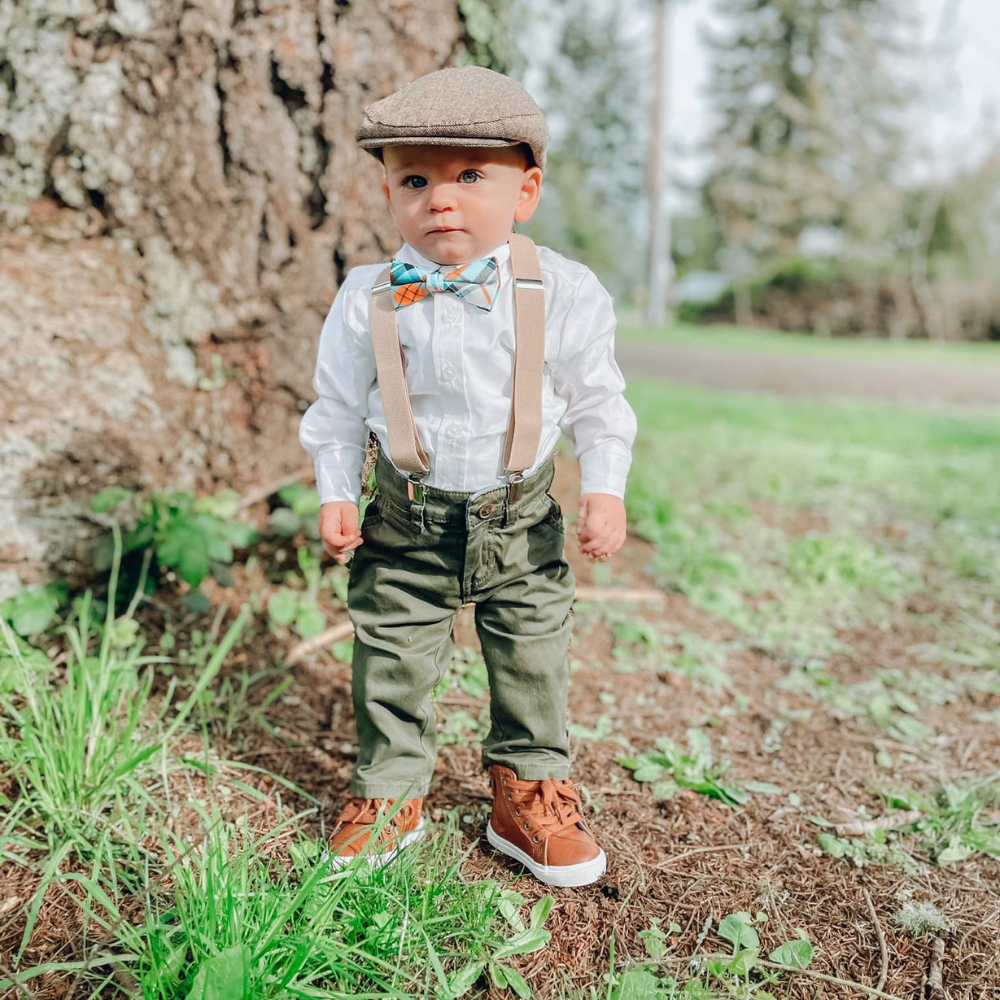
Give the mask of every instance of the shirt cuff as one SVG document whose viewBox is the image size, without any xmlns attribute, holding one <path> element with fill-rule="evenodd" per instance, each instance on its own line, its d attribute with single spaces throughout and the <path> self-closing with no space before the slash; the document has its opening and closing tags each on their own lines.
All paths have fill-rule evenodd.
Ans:
<svg viewBox="0 0 1000 1000">
<path fill-rule="evenodd" d="M 631 452 L 618 441 L 610 440 L 594 446 L 578 456 L 581 468 L 581 495 L 589 493 L 606 493 L 624 499 L 627 474 L 631 464 Z"/>
<path fill-rule="evenodd" d="M 346 501 L 358 504 L 361 491 L 361 475 L 363 471 L 366 454 L 366 450 L 346 445 L 338 445 L 320 449 L 315 458 L 315 469 L 317 489 L 321 505 L 329 502 Z"/>
</svg>

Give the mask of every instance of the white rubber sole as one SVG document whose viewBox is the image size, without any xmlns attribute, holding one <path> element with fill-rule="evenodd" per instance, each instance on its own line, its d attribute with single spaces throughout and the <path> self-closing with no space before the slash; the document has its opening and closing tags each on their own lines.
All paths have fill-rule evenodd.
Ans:
<svg viewBox="0 0 1000 1000">
<path fill-rule="evenodd" d="M 388 851 L 377 853 L 372 853 L 364 851 L 359 855 L 351 855 L 345 856 L 335 855 L 330 858 L 331 867 L 338 869 L 345 867 L 360 856 L 372 867 L 381 866 L 392 861 L 400 851 L 423 838 L 425 831 L 425 820 L 422 816 L 416 828 L 397 839 L 397 845 Z"/>
<path fill-rule="evenodd" d="M 606 873 L 606 856 L 602 849 L 595 859 L 568 866 L 548 866 L 537 863 L 530 856 L 495 832 L 490 822 L 487 826 L 487 840 L 496 849 L 524 865 L 536 879 L 546 884 L 561 888 L 583 886 L 593 883 Z"/>
</svg>

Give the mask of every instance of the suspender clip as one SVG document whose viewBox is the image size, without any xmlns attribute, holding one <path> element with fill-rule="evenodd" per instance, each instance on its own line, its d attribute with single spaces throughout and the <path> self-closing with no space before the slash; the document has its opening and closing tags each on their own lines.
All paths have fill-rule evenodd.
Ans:
<svg viewBox="0 0 1000 1000">
<path fill-rule="evenodd" d="M 409 499 L 412 503 L 423 504 L 424 500 L 424 488 L 421 479 L 411 473 L 407 478 L 408 482 L 407 489 Z"/>
<path fill-rule="evenodd" d="M 521 499 L 523 492 L 523 485 L 524 477 L 522 472 L 513 472 L 508 477 L 508 495 L 507 497 L 508 503 L 516 503 Z"/>
</svg>

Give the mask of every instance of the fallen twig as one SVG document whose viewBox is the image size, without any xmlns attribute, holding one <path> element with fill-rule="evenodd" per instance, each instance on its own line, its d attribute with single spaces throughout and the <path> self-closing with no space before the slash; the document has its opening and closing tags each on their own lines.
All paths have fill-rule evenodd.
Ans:
<svg viewBox="0 0 1000 1000">
<path fill-rule="evenodd" d="M 312 471 L 310 468 L 303 468 L 298 471 L 288 474 L 243 495 L 238 504 L 239 509 L 244 509 L 266 499 L 286 485 L 300 481 Z"/>
<path fill-rule="evenodd" d="M 922 817 L 922 811 L 915 809 L 909 811 L 885 815 L 868 821 L 838 824 L 833 827 L 837 837 L 857 837 L 864 836 L 877 830 L 891 830 L 917 822 Z"/>
<path fill-rule="evenodd" d="M 863 888 L 863 892 L 878 940 L 881 958 L 881 966 L 880 977 L 876 988 L 881 991 L 884 987 L 887 979 L 889 957 L 885 937 L 875 909 L 871 895 L 867 888 Z"/>
<path fill-rule="evenodd" d="M 940 938 L 934 938 L 932 942 L 932 951 L 926 986 L 926 997 L 931 998 L 943 991 L 943 962 L 945 951 L 945 941 Z"/>
<path fill-rule="evenodd" d="M 576 590 L 576 601 L 618 601 L 653 602 L 662 603 L 665 599 L 665 594 L 661 591 L 648 588 L 606 588 L 586 586 L 578 586 Z"/>
<path fill-rule="evenodd" d="M 884 1000 L 903 1000 L 895 995 L 886 993 L 881 990 L 848 980 L 842 979 L 806 969 L 789 966 L 774 962 L 758 959 L 757 965 L 766 968 L 803 976 L 861 991 L 870 996 L 880 997 Z"/>
<path fill-rule="evenodd" d="M 333 626 L 317 636 L 301 641 L 290 649 L 285 661 L 287 665 L 293 665 L 297 663 L 307 655 L 330 644 L 347 638 L 353 635 L 353 625 L 349 620 Z"/>
<path fill-rule="evenodd" d="M 731 850 L 741 850 L 746 848 L 749 844 L 741 843 L 742 844 L 719 845 L 708 846 L 692 849 L 667 859 L 654 866 L 658 869 L 663 869 L 679 862 L 689 857 L 701 854 Z"/>
</svg>

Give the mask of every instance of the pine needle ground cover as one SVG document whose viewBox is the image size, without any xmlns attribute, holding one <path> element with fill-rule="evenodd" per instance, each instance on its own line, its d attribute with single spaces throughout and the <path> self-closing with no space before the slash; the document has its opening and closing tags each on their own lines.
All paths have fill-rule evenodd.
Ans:
<svg viewBox="0 0 1000 1000">
<path fill-rule="evenodd" d="M 319 557 L 310 490 L 287 487 L 246 512 L 256 532 L 229 531 L 249 544 L 196 586 L 146 554 L 90 596 L 31 590 L 5 606 L 0 649 L 0 996 L 202 998 L 532 996 L 571 1000 L 720 997 L 990 996 L 1000 988 L 997 903 L 1000 893 L 1000 416 L 729 395 L 636 382 L 628 390 L 641 424 L 627 500 L 632 536 L 613 562 L 592 566 L 567 547 L 581 588 L 570 664 L 574 774 L 610 865 L 598 885 L 550 893 L 483 844 L 490 799 L 479 766 L 479 741 L 490 721 L 487 679 L 468 611 L 459 614 L 452 668 L 435 690 L 442 740 L 430 799 L 431 837 L 388 869 L 331 869 L 323 846 L 357 751 L 350 712 L 350 632 L 315 644 L 323 629 L 345 623 L 345 572 Z M 554 489 L 572 523 L 579 471 L 564 448 Z"/>
</svg>

